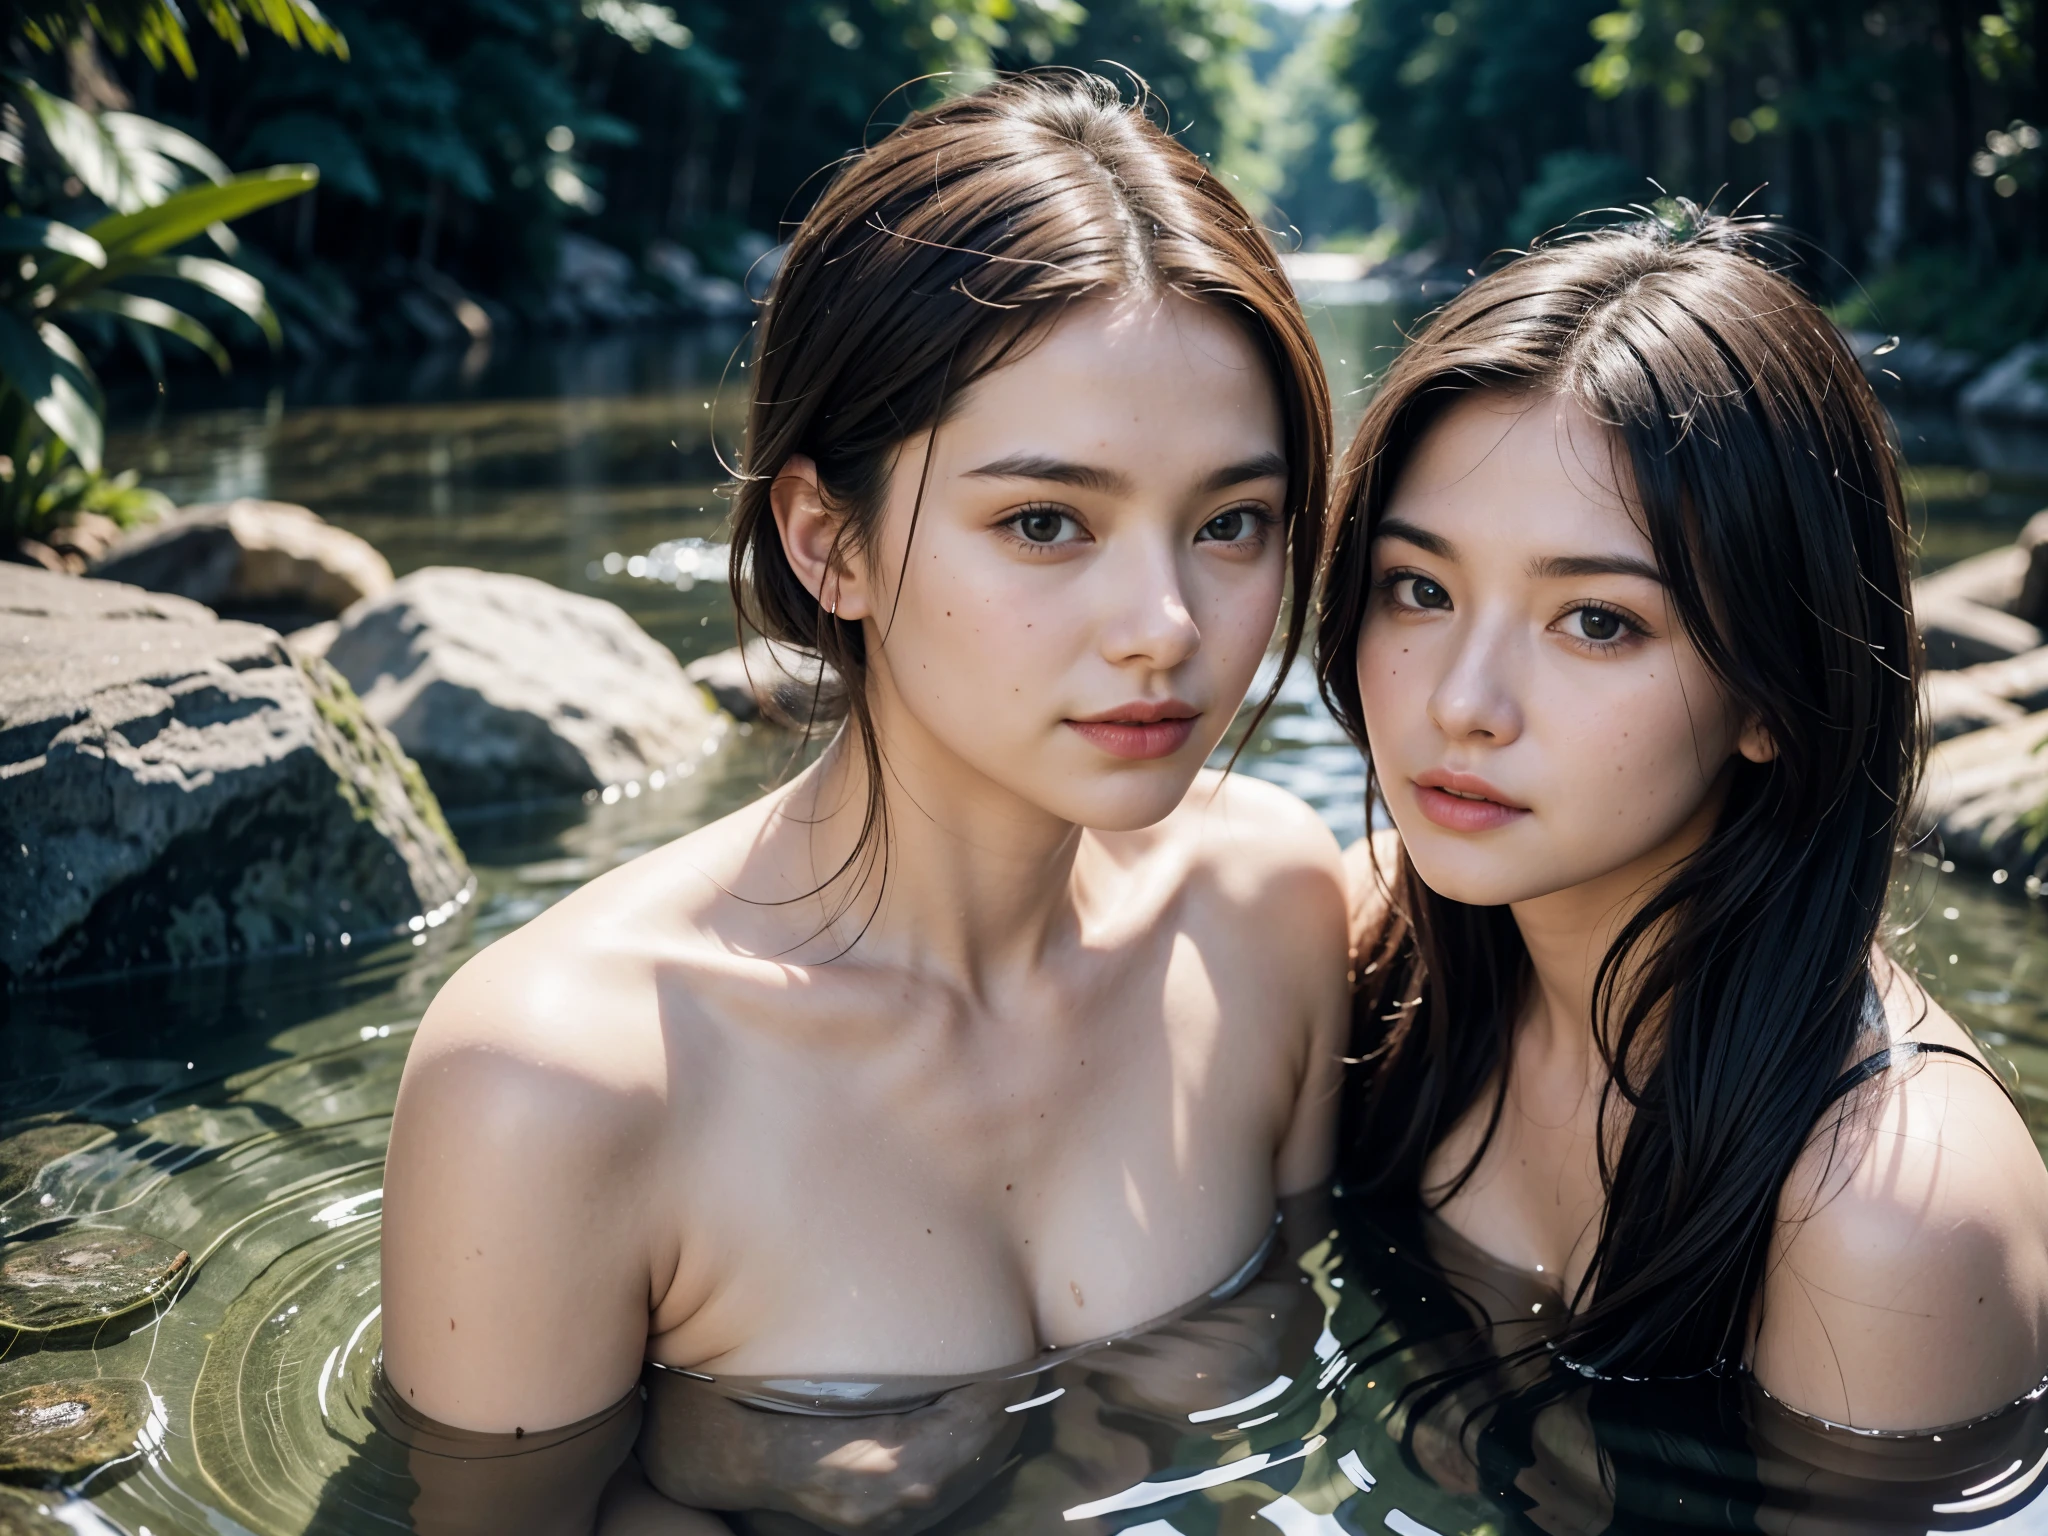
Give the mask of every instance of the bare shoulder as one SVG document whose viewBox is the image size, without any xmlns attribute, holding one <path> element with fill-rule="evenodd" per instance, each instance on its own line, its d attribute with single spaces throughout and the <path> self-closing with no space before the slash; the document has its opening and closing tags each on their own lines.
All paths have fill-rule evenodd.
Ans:
<svg viewBox="0 0 2048 1536">
<path fill-rule="evenodd" d="M 1399 866 L 1401 851 L 1399 833 L 1388 827 L 1357 840 L 1342 853 L 1350 915 L 1351 946 L 1355 956 L 1368 956 L 1376 947 L 1392 911 L 1392 883 Z"/>
<path fill-rule="evenodd" d="M 659 850 L 598 880 L 472 958 L 442 987 L 421 1023 L 401 1080 L 386 1169 L 382 1260 L 386 1373 L 417 1409 L 448 1424 L 487 1430 L 548 1427 L 580 1419 L 617 1401 L 637 1379 L 653 1305 L 676 1271 L 680 1230 L 663 1170 L 689 1157 L 694 1100 L 714 1100 L 719 1059 L 711 1025 L 693 1005 L 692 968 L 709 968 L 710 945 L 660 933 L 659 924 L 693 900 L 686 865 Z"/>
<path fill-rule="evenodd" d="M 1283 788 L 1240 772 L 1202 771 L 1179 807 L 1161 826 L 1171 834 L 1186 838 L 1195 862 L 1246 881 L 1261 881 L 1279 875 L 1308 872 L 1320 879 L 1341 878 L 1342 857 L 1335 839 L 1317 813 L 1298 797 Z"/>
<path fill-rule="evenodd" d="M 1934 1429 L 1966 1420 L 2012 1402 L 2048 1374 L 2048 1172 L 2026 1126 L 1997 1081 L 1978 1066 L 1952 1055 L 1927 1053 L 1893 1067 L 1825 1119 L 1785 1187 L 1754 1355 L 1756 1373 L 1767 1390 L 1797 1409 L 1864 1429 Z M 1976 1052 L 1966 1033 L 1901 969 L 1880 960 L 1880 978 L 1894 1040 L 1913 1039 Z"/>
</svg>

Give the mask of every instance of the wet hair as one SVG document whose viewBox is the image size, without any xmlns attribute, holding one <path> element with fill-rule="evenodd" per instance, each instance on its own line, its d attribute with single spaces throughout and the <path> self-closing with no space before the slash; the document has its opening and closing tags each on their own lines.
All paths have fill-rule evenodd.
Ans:
<svg viewBox="0 0 2048 1536">
<path fill-rule="evenodd" d="M 1815 1133 L 1830 1087 L 1873 1020 L 1872 956 L 1922 747 L 1906 531 L 1896 453 L 1884 413 L 1844 341 L 1819 309 L 1764 258 L 1760 230 L 1676 204 L 1662 217 L 1540 247 L 1478 280 L 1432 317 L 1388 370 L 1345 458 L 1314 657 L 1323 696 L 1356 745 L 1367 748 L 1356 660 L 1370 599 L 1372 539 L 1406 463 L 1447 408 L 1482 391 L 1568 398 L 1609 431 L 1622 478 L 1685 632 L 1730 698 L 1771 734 L 1777 754 L 1764 765 L 1736 759 L 1726 804 L 1706 841 L 1649 895 L 1606 952 L 1596 977 L 1594 1029 L 1610 1078 L 1601 1100 L 1599 1166 L 1606 1198 L 1593 1253 L 1557 1352 L 1594 1372 L 1664 1377 L 1735 1365 L 1746 1352 L 1785 1180 Z M 1360 956 L 1341 1171 L 1348 1188 L 1443 1203 L 1469 1180 L 1501 1120 L 1515 1019 L 1529 981 L 1527 954 L 1508 908 L 1465 905 L 1430 890 L 1403 856 L 1386 872 L 1393 914 L 1374 953 Z M 1421 1189 L 1427 1154 L 1484 1097 L 1487 1135 L 1446 1189 Z M 1368 771 L 1368 811 L 1381 793 Z"/>
<path fill-rule="evenodd" d="M 827 613 L 790 567 L 770 505 L 771 481 L 794 454 L 813 460 L 827 501 L 844 515 L 835 561 L 846 551 L 874 552 L 890 475 L 905 440 L 938 427 L 976 381 L 1016 357 L 1078 301 L 1132 295 L 1177 295 L 1218 308 L 1240 322 L 1268 364 L 1281 409 L 1289 481 L 1283 515 L 1291 582 L 1283 629 L 1282 673 L 1302 644 L 1322 535 L 1332 434 L 1327 385 L 1305 320 L 1264 231 L 1208 167 L 1103 78 L 1070 69 L 1015 75 L 912 116 L 870 148 L 849 158 L 794 234 L 758 325 L 742 472 L 735 491 L 732 590 L 741 629 L 821 658 L 837 675 L 869 769 L 866 823 L 847 868 L 862 860 L 856 890 L 886 852 L 882 757 L 867 699 L 863 627 Z M 806 728 L 834 712 L 821 691 L 813 690 Z"/>
</svg>

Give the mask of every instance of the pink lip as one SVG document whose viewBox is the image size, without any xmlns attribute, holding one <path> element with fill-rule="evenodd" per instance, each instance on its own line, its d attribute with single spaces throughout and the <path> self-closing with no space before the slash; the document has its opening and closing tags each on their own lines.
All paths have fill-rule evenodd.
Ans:
<svg viewBox="0 0 2048 1536">
<path fill-rule="evenodd" d="M 1434 768 L 1414 778 L 1419 810 L 1433 823 L 1450 831 L 1479 832 L 1499 828 L 1530 814 L 1529 809 L 1514 803 L 1488 782 L 1478 776 Z"/>
<path fill-rule="evenodd" d="M 1111 755 L 1125 760 L 1150 760 L 1172 756 L 1188 741 L 1201 712 L 1177 700 L 1159 701 L 1139 701 L 1117 707 L 1085 719 L 1068 719 L 1065 723 L 1085 739 Z"/>
</svg>

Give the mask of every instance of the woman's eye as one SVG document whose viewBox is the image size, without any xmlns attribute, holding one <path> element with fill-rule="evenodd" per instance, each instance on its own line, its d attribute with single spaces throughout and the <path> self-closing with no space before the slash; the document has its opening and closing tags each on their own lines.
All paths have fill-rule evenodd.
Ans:
<svg viewBox="0 0 2048 1536">
<path fill-rule="evenodd" d="M 1442 585 L 1426 577 L 1409 577 L 1402 584 L 1408 587 L 1410 603 L 1415 607 L 1429 609 L 1447 609 L 1451 607 L 1450 594 Z"/>
<path fill-rule="evenodd" d="M 1247 508 L 1233 508 L 1218 514 L 1206 522 L 1197 535 L 1197 542 L 1243 543 L 1259 533 L 1259 523 L 1254 513 Z"/>
<path fill-rule="evenodd" d="M 1576 638 L 1600 644 L 1608 644 L 1624 638 L 1629 631 L 1629 626 L 1619 615 L 1604 609 L 1586 607 L 1574 610 L 1567 617 L 1568 626 Z"/>
<path fill-rule="evenodd" d="M 1027 510 L 1008 520 L 1008 526 L 1022 539 L 1032 544 L 1049 545 L 1063 542 L 1062 535 L 1073 520 L 1069 514 L 1057 510 L 1040 508 Z"/>
</svg>

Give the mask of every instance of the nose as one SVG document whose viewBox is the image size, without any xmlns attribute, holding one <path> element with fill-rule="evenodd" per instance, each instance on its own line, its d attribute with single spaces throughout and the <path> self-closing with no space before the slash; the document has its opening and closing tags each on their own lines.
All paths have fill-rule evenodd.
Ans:
<svg viewBox="0 0 2048 1536">
<path fill-rule="evenodd" d="M 1449 741 L 1477 741 L 1498 747 L 1518 738 L 1523 724 L 1516 685 L 1519 658 L 1512 628 L 1481 623 L 1464 626 L 1429 697 L 1429 716 Z"/>
<path fill-rule="evenodd" d="M 1167 547 L 1134 548 L 1126 561 L 1106 562 L 1102 572 L 1107 609 L 1101 633 L 1102 654 L 1113 664 L 1168 672 L 1186 662 L 1201 646 L 1201 633 L 1187 603 L 1185 589 L 1175 552 Z"/>
</svg>

